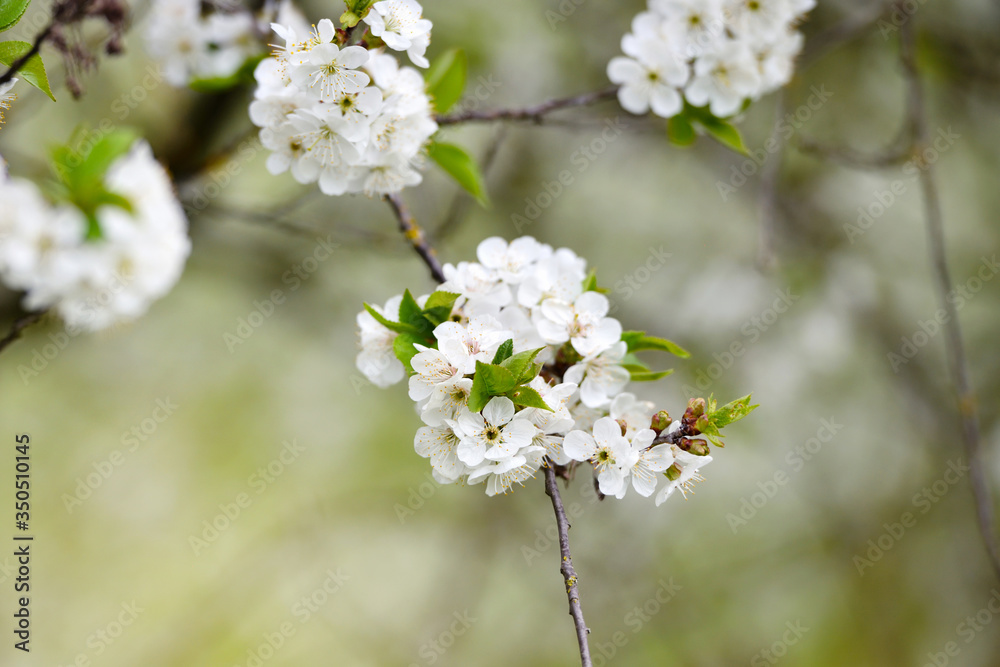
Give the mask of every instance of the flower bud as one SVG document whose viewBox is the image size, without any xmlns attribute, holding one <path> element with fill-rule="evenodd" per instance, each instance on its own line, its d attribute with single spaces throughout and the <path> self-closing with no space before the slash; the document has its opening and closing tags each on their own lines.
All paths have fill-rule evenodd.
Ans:
<svg viewBox="0 0 1000 667">
<path fill-rule="evenodd" d="M 680 478 L 681 474 L 680 468 L 676 464 L 672 464 L 664 473 L 664 474 L 670 481 L 674 481 Z"/>
<path fill-rule="evenodd" d="M 702 433 L 709 429 L 709 421 L 707 415 L 702 414 L 697 419 L 694 426 L 695 430 L 695 433 Z"/>
<path fill-rule="evenodd" d="M 693 439 L 683 438 L 678 445 L 682 450 L 698 456 L 706 456 L 710 454 L 709 446 L 706 440 L 700 439 Z"/>
<path fill-rule="evenodd" d="M 659 435 L 664 429 L 668 428 L 671 422 L 670 416 L 667 411 L 661 410 L 654 415 L 651 422 L 650 428 Z"/>
<path fill-rule="evenodd" d="M 622 435 L 625 436 L 627 432 L 628 428 L 627 423 L 624 419 L 618 419 L 617 422 L 621 429 Z"/>
<path fill-rule="evenodd" d="M 685 416 L 689 416 L 693 418 L 696 418 L 704 414 L 706 406 L 706 402 L 704 398 L 697 398 L 693 399 L 690 399 L 687 408 L 687 412 Z"/>
</svg>

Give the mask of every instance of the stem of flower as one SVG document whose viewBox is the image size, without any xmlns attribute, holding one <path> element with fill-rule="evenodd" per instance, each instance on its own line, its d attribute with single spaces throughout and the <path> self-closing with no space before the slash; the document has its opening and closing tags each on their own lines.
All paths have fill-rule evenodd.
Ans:
<svg viewBox="0 0 1000 667">
<path fill-rule="evenodd" d="M 433 249 L 427 241 L 423 231 L 410 214 L 400 196 L 396 193 L 385 195 L 385 199 L 390 205 L 399 223 L 400 230 L 430 270 L 432 277 L 439 283 L 446 282 L 442 267 Z"/>
<path fill-rule="evenodd" d="M 545 116 L 558 110 L 575 107 L 586 106 L 600 101 L 613 98 L 617 94 L 618 86 L 614 86 L 600 90 L 566 98 L 555 99 L 533 106 L 520 109 L 507 109 L 461 112 L 450 115 L 439 116 L 435 119 L 439 125 L 449 125 L 470 122 L 521 121 L 532 121 L 540 124 Z"/>
<path fill-rule="evenodd" d="M 559 491 L 553 464 L 547 460 L 543 467 L 545 478 L 545 487 L 546 493 L 551 499 L 556 518 L 559 538 L 561 561 L 560 570 L 564 579 L 569 603 L 569 613 L 573 619 L 580 651 L 582 667 L 592 667 L 588 638 L 589 631 L 584 620 L 578 589 L 578 578 L 572 562 L 568 533 L 570 526 L 564 508 Z"/>
</svg>

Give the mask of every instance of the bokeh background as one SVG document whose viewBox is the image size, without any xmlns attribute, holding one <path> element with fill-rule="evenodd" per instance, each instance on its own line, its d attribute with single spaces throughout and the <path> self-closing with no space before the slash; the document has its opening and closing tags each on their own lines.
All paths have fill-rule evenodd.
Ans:
<svg viewBox="0 0 1000 667">
<path fill-rule="evenodd" d="M 57 321 L 34 327 L 0 358 L 1 497 L 12 502 L 13 434 L 31 433 L 34 486 L 33 641 L 30 657 L 11 649 L 12 557 L 0 557 L 4 665 L 571 665 L 579 662 L 552 536 L 553 516 L 539 478 L 506 497 L 489 499 L 480 488 L 436 487 L 410 442 L 419 423 L 402 386 L 383 391 L 363 383 L 354 368 L 355 316 L 363 301 L 380 302 L 403 289 L 430 291 L 428 272 L 397 234 L 388 206 L 362 197 L 328 198 L 264 170 L 264 152 L 248 148 L 192 176 L 196 165 L 248 135 L 247 90 L 211 96 L 141 82 L 151 64 L 142 48 L 140 18 L 121 58 L 103 59 L 78 102 L 60 85 L 57 105 L 25 86 L 0 135 L 0 149 L 14 173 L 42 177 L 46 145 L 66 141 L 78 123 L 138 126 L 185 187 L 195 248 L 180 284 L 137 323 L 104 335 L 63 338 Z M 937 311 L 918 186 L 900 170 L 857 172 L 800 153 L 793 144 L 810 138 L 872 151 L 890 143 L 902 121 L 904 88 L 898 65 L 898 30 L 874 23 L 838 43 L 826 40 L 843 21 L 869 16 L 871 3 L 830 1 L 814 11 L 803 29 L 814 52 L 785 93 L 786 112 L 800 113 L 789 147 L 764 155 L 776 178 L 773 268 L 758 269 L 762 179 L 756 165 L 703 137 L 691 150 L 668 145 L 661 121 L 629 117 L 613 101 L 563 114 L 552 124 L 449 128 L 446 136 L 487 160 L 492 209 L 480 209 L 435 169 L 405 197 L 446 262 L 472 258 L 479 239 L 526 233 L 589 258 L 627 327 L 670 337 L 693 352 L 672 377 L 634 390 L 674 413 L 694 394 L 731 399 L 752 391 L 761 408 L 734 428 L 694 495 L 659 507 L 637 496 L 599 504 L 580 482 L 563 493 L 575 516 L 571 538 L 597 665 L 994 665 L 1000 663 L 1000 622 L 986 606 L 997 591 L 975 527 L 972 500 L 962 454 L 941 334 L 918 335 Z M 980 404 L 990 480 L 999 485 L 1000 289 L 996 265 L 1000 133 L 997 5 L 976 0 L 939 3 L 913 1 L 932 128 L 956 134 L 936 161 L 954 281 L 971 291 L 959 310 Z M 431 56 L 461 45 L 471 58 L 469 94 L 483 107 L 518 106 L 606 86 L 604 68 L 642 2 L 426 0 L 425 12 L 435 23 Z M 750 149 L 764 148 L 776 117 L 773 95 L 751 106 L 740 123 Z M 285 299 L 238 345 L 226 340 L 277 289 Z M 286 274 L 317 250 L 319 239 L 338 248 L 296 287 Z M 895 185 L 899 193 L 860 235 L 848 228 Z M 310 20 L 340 15 L 337 2 L 308 2 Z M 0 293 L 3 323 L 18 316 L 17 294 Z M 541 196 L 564 169 L 573 179 L 556 197 Z M 28 38 L 45 1 L 38 0 L 19 30 Z M 906 338 L 915 352 L 894 370 L 887 355 L 901 352 Z M 62 81 L 58 57 L 47 53 L 52 81 Z M 808 106 L 815 89 L 830 91 L 829 100 Z"/>
</svg>

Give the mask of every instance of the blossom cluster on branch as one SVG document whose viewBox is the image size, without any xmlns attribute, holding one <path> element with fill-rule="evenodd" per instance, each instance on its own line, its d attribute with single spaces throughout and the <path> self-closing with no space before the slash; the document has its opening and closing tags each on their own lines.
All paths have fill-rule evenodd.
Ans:
<svg viewBox="0 0 1000 667">
<path fill-rule="evenodd" d="M 261 128 L 261 143 L 271 151 L 266 166 L 274 175 L 288 170 L 299 183 L 317 183 L 324 194 L 363 193 L 370 196 L 389 194 L 421 182 L 422 151 L 437 128 L 423 78 L 414 68 L 403 66 L 385 48 L 407 52 L 411 60 L 421 68 L 429 65 L 423 55 L 429 41 L 431 22 L 421 17 L 421 7 L 413 0 L 381 0 L 370 7 L 364 21 L 351 30 L 361 32 L 367 24 L 371 28 L 358 45 L 352 44 L 348 31 L 337 29 L 330 19 L 322 19 L 312 31 L 302 24 L 271 25 L 284 42 L 271 57 L 261 61 L 254 74 L 258 85 L 250 109 L 251 120 Z"/>
<path fill-rule="evenodd" d="M 613 58 L 608 65 L 608 78 L 620 85 L 618 96 L 623 109 L 636 114 L 653 113 L 666 119 L 680 114 L 687 105 L 706 108 L 716 118 L 726 118 L 739 112 L 745 104 L 781 87 L 791 79 L 795 58 L 801 50 L 804 37 L 794 28 L 801 17 L 815 5 L 815 0 L 649 0 L 648 10 L 637 15 L 632 22 L 632 31 L 623 37 L 621 47 L 625 55 Z"/>
<path fill-rule="evenodd" d="M 687 437 L 704 433 L 709 440 L 720 445 L 718 429 L 750 412 L 749 397 L 717 410 L 714 401 L 693 401 L 683 419 L 671 421 L 668 413 L 624 390 L 631 380 L 657 380 L 671 371 L 651 371 L 634 353 L 643 350 L 658 350 L 684 357 L 688 354 L 672 342 L 636 331 L 624 331 L 620 321 L 608 316 L 609 303 L 585 261 L 567 248 L 554 249 L 527 236 L 509 242 L 494 236 L 478 245 L 477 261 L 444 266 L 445 281 L 436 292 L 415 298 L 407 291 L 380 307 L 367 305 L 357 318 L 361 347 L 356 366 L 376 385 L 386 387 L 408 377 L 409 394 L 424 425 L 415 435 L 415 452 L 431 461 L 433 475 L 441 484 L 486 482 L 486 494 L 497 495 L 533 476 L 547 460 L 568 474 L 583 462 L 592 465 L 601 494 L 623 498 L 630 486 L 639 494 L 650 497 L 664 480 L 657 504 L 697 479 L 697 470 L 712 460 L 706 440 Z"/>
<path fill-rule="evenodd" d="M 186 218 L 165 169 L 154 159 L 149 145 L 125 130 L 109 134 L 85 152 L 65 146 L 53 152 L 58 182 L 52 190 L 56 200 L 52 204 L 32 181 L 10 176 L 0 160 L 0 279 L 10 289 L 25 292 L 23 306 L 29 310 L 53 309 L 71 328 L 94 331 L 138 318 L 152 302 L 166 294 L 179 278 L 190 250 Z"/>
</svg>

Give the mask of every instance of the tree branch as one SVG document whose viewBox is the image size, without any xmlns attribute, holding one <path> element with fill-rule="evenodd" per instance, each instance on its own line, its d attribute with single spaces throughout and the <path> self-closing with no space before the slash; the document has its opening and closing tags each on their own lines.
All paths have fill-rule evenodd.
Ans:
<svg viewBox="0 0 1000 667">
<path fill-rule="evenodd" d="M 958 317 L 957 307 L 948 296 L 954 288 L 948 265 L 943 228 L 943 215 L 933 165 L 929 163 L 922 163 L 919 178 L 927 227 L 930 257 L 936 283 L 940 306 L 947 314 L 944 324 L 945 342 L 950 370 L 956 395 L 964 447 L 967 457 L 978 525 L 994 574 L 1000 580 L 1000 552 L 995 531 L 994 505 L 983 463 L 975 394 L 970 379 L 969 367 Z M 915 153 L 919 154 L 929 142 L 929 130 L 922 81 L 916 60 L 915 31 L 912 18 L 901 27 L 901 61 L 908 89 L 908 104 L 915 142 Z"/>
<path fill-rule="evenodd" d="M 554 99 L 537 105 L 520 109 L 506 109 L 460 112 L 450 115 L 439 116 L 435 119 L 439 125 L 450 125 L 471 122 L 526 121 L 541 123 L 548 114 L 564 109 L 591 105 L 600 101 L 613 98 L 617 94 L 618 86 L 614 86 L 601 90 L 571 97 Z"/>
<path fill-rule="evenodd" d="M 45 27 L 35 38 L 30 49 L 25 55 L 13 62 L 7 71 L 0 75 L 0 85 L 9 82 L 25 65 L 32 57 L 38 54 L 43 43 L 52 37 L 57 27 L 70 24 L 80 20 L 86 16 L 90 5 L 95 0 L 58 0 L 53 6 L 51 19 Z"/>
<path fill-rule="evenodd" d="M 41 310 L 28 313 L 14 321 L 8 334 L 2 339 L 0 339 L 0 352 L 21 337 L 23 330 L 32 325 L 40 321 L 47 312 L 47 310 Z"/>
<path fill-rule="evenodd" d="M 544 467 L 546 493 L 551 499 L 556 518 L 559 538 L 561 561 L 560 570 L 564 578 L 569 604 L 569 613 L 573 619 L 580 651 L 582 667 L 592 667 L 588 638 L 589 631 L 584 620 L 578 589 L 578 578 L 572 562 L 568 534 L 570 527 L 561 498 L 553 465 L 550 461 L 546 460 Z"/>
<path fill-rule="evenodd" d="M 399 193 L 385 195 L 384 198 L 389 204 L 397 218 L 400 230 L 430 270 L 432 277 L 439 283 L 446 282 L 442 267 L 434 251 L 427 241 L 423 231 L 410 214 Z"/>
</svg>

